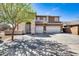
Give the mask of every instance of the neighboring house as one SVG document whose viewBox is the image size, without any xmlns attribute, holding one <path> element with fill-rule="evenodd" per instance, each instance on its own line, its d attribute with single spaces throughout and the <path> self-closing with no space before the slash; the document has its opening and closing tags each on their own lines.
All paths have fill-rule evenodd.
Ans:
<svg viewBox="0 0 79 59">
<path fill-rule="evenodd" d="M 0 23 L 0 42 L 3 38 L 4 40 L 5 34 L 5 32 L 4 31 L 8 29 L 9 27 L 10 29 L 10 26 L 4 23 Z"/>
<path fill-rule="evenodd" d="M 0 23 L 0 31 L 4 31 L 11 28 L 10 27 L 8 24 L 4 23 Z"/>
<path fill-rule="evenodd" d="M 74 34 L 79 35 L 79 20 L 78 22 L 76 21 L 72 22 L 68 22 L 64 25 L 65 29 L 66 34 L 67 33 L 71 33 Z"/>
<path fill-rule="evenodd" d="M 28 22 L 25 24 L 26 23 L 21 23 L 20 26 L 19 24 L 17 28 L 16 29 L 17 32 L 17 29 L 18 27 L 18 31 L 21 32 L 20 34 L 24 33 L 23 34 L 30 33 L 34 34 L 37 33 L 57 33 L 62 32 L 62 27 L 63 25 L 60 21 L 60 17 L 58 16 L 49 16 L 41 15 L 37 15 L 33 21 L 32 22 Z M 18 34 L 16 32 L 15 33 Z M 9 32 L 8 31 L 8 33 L 9 33 Z"/>
</svg>

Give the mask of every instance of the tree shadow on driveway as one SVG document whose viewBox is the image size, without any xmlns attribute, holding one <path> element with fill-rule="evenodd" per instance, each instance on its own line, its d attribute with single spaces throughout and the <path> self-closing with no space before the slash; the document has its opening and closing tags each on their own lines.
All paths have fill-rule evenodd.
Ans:
<svg viewBox="0 0 79 59">
<path fill-rule="evenodd" d="M 57 33 L 42 33 L 40 34 L 27 34 L 33 37 L 52 37 L 49 35 L 53 35 Z"/>
</svg>

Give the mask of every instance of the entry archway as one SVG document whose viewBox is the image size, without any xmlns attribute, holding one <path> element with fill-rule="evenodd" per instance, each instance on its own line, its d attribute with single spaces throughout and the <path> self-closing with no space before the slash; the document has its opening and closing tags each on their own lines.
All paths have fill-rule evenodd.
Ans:
<svg viewBox="0 0 79 59">
<path fill-rule="evenodd" d="M 26 33 L 29 34 L 31 33 L 31 22 L 27 22 L 25 28 Z"/>
</svg>

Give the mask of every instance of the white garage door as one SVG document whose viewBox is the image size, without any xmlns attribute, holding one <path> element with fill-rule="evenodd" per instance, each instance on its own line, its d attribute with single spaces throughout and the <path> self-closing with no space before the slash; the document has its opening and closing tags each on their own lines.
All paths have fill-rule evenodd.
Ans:
<svg viewBox="0 0 79 59">
<path fill-rule="evenodd" d="M 36 33 L 43 33 L 43 26 L 36 26 Z"/>
<path fill-rule="evenodd" d="M 59 26 L 46 26 L 46 33 L 56 33 L 61 31 L 61 27 Z"/>
</svg>

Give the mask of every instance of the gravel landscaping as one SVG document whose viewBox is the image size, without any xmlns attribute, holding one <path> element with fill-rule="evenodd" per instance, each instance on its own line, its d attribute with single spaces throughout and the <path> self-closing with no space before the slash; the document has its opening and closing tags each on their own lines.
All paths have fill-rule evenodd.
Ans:
<svg viewBox="0 0 79 59">
<path fill-rule="evenodd" d="M 46 40 L 36 39 L 24 40 L 26 39 L 19 40 L 15 39 L 17 40 L 4 42 L 0 44 L 0 56 L 74 56 L 78 53 L 75 53 L 69 50 L 69 47 L 66 45 L 61 44 L 63 43 L 59 43 L 55 41 L 50 41 Z"/>
</svg>

